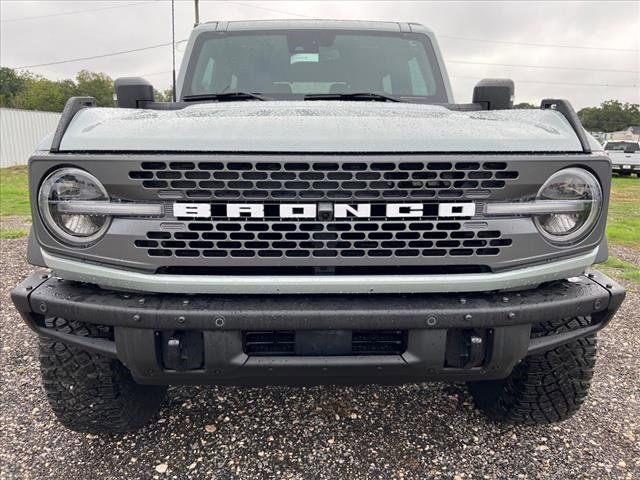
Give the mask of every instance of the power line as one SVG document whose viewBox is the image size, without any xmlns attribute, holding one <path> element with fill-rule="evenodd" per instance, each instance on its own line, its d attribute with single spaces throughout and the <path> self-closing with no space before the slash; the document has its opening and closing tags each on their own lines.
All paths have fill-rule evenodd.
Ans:
<svg viewBox="0 0 640 480">
<path fill-rule="evenodd" d="M 295 13 L 271 8 L 246 3 L 242 2 L 232 1 L 227 0 L 226 3 L 234 4 L 256 9 L 289 15 L 310 19 L 316 19 L 317 17 L 300 14 Z"/>
<path fill-rule="evenodd" d="M 34 16 L 21 17 L 6 19 L 1 20 L 2 23 L 6 23 L 23 21 L 37 19 L 63 16 L 80 14 L 113 9 L 156 3 L 151 1 L 147 1 L 145 2 L 139 2 L 115 5 L 109 6 L 90 9 L 80 10 L 50 14 Z"/>
<path fill-rule="evenodd" d="M 81 57 L 72 59 L 62 60 L 53 62 L 15 67 L 14 68 L 18 70 L 21 69 L 35 68 L 62 64 L 108 57 L 125 54 L 143 51 L 172 45 L 171 41 L 166 43 L 158 44 L 140 48 L 121 51 L 108 53 L 104 54 L 85 57 Z"/>
<path fill-rule="evenodd" d="M 558 82 L 546 81 L 522 80 L 517 79 L 513 79 L 514 82 L 519 83 L 530 83 L 535 84 L 556 85 L 580 86 L 589 87 L 604 87 L 627 88 L 639 88 L 640 85 L 634 84 L 607 84 L 585 83 Z M 477 80 L 482 80 L 484 77 L 462 76 L 451 75 L 450 78 L 472 79 Z"/>
<path fill-rule="evenodd" d="M 607 47 L 583 46 L 574 45 L 553 44 L 507 41 L 472 38 L 449 35 L 439 34 L 437 38 L 445 38 L 468 41 L 483 42 L 500 44 L 517 45 L 540 47 L 565 48 L 570 49 L 600 50 L 607 51 L 633 52 L 635 53 L 640 52 L 640 50 L 636 49 L 611 48 Z"/>
<path fill-rule="evenodd" d="M 456 60 L 449 60 L 445 63 L 467 64 L 472 65 L 503 66 L 504 67 L 516 67 L 527 68 L 548 69 L 570 70 L 591 71 L 596 71 L 620 73 L 640 73 L 640 70 L 626 70 L 606 69 L 579 67 L 570 67 L 556 66 L 540 65 L 518 64 L 495 63 L 485 62 L 480 62 Z"/>
<path fill-rule="evenodd" d="M 487 42 L 487 43 L 508 44 L 541 47 L 550 47 L 574 49 L 597 50 L 629 52 L 640 52 L 638 49 L 629 49 L 589 46 L 557 44 L 550 44 L 527 42 L 506 41 L 486 39 L 472 38 L 450 35 L 438 34 L 437 38 L 445 38 L 468 41 Z M 230 3 L 267 11 L 300 17 L 314 19 L 318 17 L 314 17 L 305 15 L 282 10 L 275 9 L 242 2 L 227 0 L 227 3 Z"/>
</svg>

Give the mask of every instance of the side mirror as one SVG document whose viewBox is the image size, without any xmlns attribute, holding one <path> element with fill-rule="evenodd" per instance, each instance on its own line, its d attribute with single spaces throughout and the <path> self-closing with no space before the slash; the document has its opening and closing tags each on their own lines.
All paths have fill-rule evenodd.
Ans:
<svg viewBox="0 0 640 480">
<path fill-rule="evenodd" d="M 514 84 L 513 80 L 507 79 L 483 79 L 474 87 L 473 96 L 473 102 L 481 105 L 488 110 L 495 110 L 510 109 L 513 107 L 514 95 Z"/>
<path fill-rule="evenodd" d="M 153 86 L 145 79 L 138 77 L 123 77 L 115 80 L 114 87 L 116 99 L 116 106 L 120 108 L 140 108 L 140 102 L 154 102 L 154 93 Z"/>
</svg>

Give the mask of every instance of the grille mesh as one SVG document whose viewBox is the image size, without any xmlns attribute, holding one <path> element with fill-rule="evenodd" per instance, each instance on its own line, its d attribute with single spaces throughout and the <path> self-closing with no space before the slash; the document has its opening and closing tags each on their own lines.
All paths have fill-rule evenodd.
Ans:
<svg viewBox="0 0 640 480">
<path fill-rule="evenodd" d="M 392 257 L 445 257 L 492 256 L 499 255 L 501 248 L 512 245 L 512 239 L 504 238 L 499 230 L 463 230 L 461 222 L 445 221 L 341 221 L 327 222 L 261 221 L 186 222 L 184 231 L 149 231 L 145 238 L 134 241 L 136 247 L 145 249 L 151 257 L 192 257 L 271 258 L 340 257 L 344 258 L 365 257 L 377 258 Z"/>
<path fill-rule="evenodd" d="M 400 355 L 406 351 L 407 330 L 351 330 L 350 352 L 343 352 L 348 355 Z M 305 355 L 296 353 L 296 330 L 267 330 L 265 331 L 243 331 L 243 348 L 245 353 L 252 356 L 288 356 Z"/>
<path fill-rule="evenodd" d="M 422 162 L 383 161 L 369 162 L 359 161 L 337 162 L 299 162 L 282 160 L 265 162 L 213 162 L 207 161 L 141 162 L 139 169 L 129 171 L 129 178 L 138 181 L 143 188 L 176 194 L 181 198 L 197 200 L 207 199 L 232 200 L 323 200 L 421 199 L 485 198 L 490 196 L 492 191 L 504 188 L 507 183 L 518 178 L 518 171 L 508 169 L 507 162 L 444 161 Z"/>
</svg>

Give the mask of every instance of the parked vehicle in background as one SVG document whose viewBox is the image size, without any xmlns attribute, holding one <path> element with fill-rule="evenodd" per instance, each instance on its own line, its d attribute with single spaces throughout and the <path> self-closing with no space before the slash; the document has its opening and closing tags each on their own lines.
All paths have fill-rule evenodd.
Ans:
<svg viewBox="0 0 640 480">
<path fill-rule="evenodd" d="M 93 97 L 70 98 L 55 134 L 29 160 L 33 225 L 28 252 L 29 262 L 52 270 L 33 274 L 12 291 L 13 300 L 29 326 L 40 335 L 42 375 L 50 403 L 61 423 L 74 430 L 95 432 L 132 430 L 145 424 L 157 411 L 169 384 L 230 384 L 235 385 L 447 381 L 466 381 L 479 409 L 502 422 L 533 424 L 561 421 L 576 412 L 585 401 L 596 361 L 596 332 L 607 325 L 624 299 L 624 290 L 605 275 L 584 270 L 608 257 L 605 229 L 611 178 L 611 162 L 595 139 L 587 134 L 567 100 L 547 98 L 538 108 L 513 110 L 513 81 L 487 78 L 475 86 L 472 104 L 455 104 L 434 33 L 413 23 L 294 20 L 253 22 L 216 22 L 198 26 L 190 36 L 177 84 L 177 102 L 156 103 L 152 86 L 142 78 L 116 80 L 117 108 L 98 108 Z"/>
<path fill-rule="evenodd" d="M 624 140 L 626 141 L 609 141 L 604 144 L 604 150 L 611 160 L 613 172 L 623 176 L 628 176 L 634 173 L 640 178 L 640 142 Z"/>
</svg>

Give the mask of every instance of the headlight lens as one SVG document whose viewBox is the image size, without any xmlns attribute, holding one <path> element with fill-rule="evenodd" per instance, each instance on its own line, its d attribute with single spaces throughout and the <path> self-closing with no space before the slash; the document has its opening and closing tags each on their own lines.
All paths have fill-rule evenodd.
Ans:
<svg viewBox="0 0 640 480">
<path fill-rule="evenodd" d="M 597 222 L 602 206 L 602 193 L 600 185 L 596 178 L 588 171 L 578 168 L 568 168 L 555 173 L 550 177 L 540 189 L 537 196 L 538 200 L 574 200 L 582 201 L 582 207 L 577 212 L 540 215 L 534 218 L 534 222 L 543 236 L 553 243 L 562 244 L 571 244 L 583 239 L 593 228 Z"/>
<path fill-rule="evenodd" d="M 102 236 L 109 226 L 110 217 L 98 215 L 76 214 L 63 213 L 57 206 L 61 202 L 73 200 L 108 201 L 109 197 L 103 185 L 92 175 L 82 170 L 75 168 L 63 168 L 52 173 L 45 179 L 40 188 L 38 196 L 38 203 L 40 214 L 47 228 L 59 239 L 66 243 L 77 245 L 84 245 L 94 242 Z"/>
</svg>

